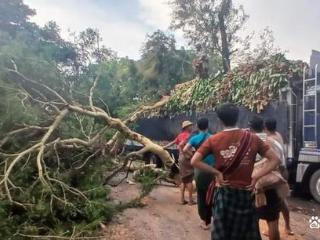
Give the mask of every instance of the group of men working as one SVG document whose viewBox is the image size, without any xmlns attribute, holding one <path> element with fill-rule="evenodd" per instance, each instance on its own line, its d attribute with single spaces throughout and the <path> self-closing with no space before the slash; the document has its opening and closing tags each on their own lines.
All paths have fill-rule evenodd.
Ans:
<svg viewBox="0 0 320 240">
<path fill-rule="evenodd" d="M 268 224 L 268 232 L 264 233 L 269 236 L 269 240 L 276 240 L 280 239 L 278 223 L 280 211 L 284 217 L 287 234 L 293 234 L 290 227 L 288 206 L 286 202 L 286 195 L 281 196 L 278 186 L 280 186 L 279 182 L 286 184 L 284 143 L 282 137 L 276 130 L 276 120 L 270 119 L 264 123 L 262 118 L 256 116 L 249 123 L 250 129 L 241 129 L 237 127 L 239 112 L 238 106 L 226 102 L 217 108 L 216 112 L 223 128 L 221 132 L 211 135 L 208 131 L 210 122 L 205 118 L 199 119 L 197 123 L 198 130 L 197 134 L 193 134 L 193 123 L 189 121 L 182 122 L 182 131 L 174 141 L 165 146 L 165 148 L 175 144 L 179 147 L 179 165 L 181 180 L 181 204 L 196 204 L 192 197 L 193 191 L 193 178 L 196 182 L 198 210 L 202 223 L 202 228 L 209 229 L 212 219 L 212 240 L 257 240 L 261 239 L 258 220 L 263 218 Z M 256 171 L 254 169 L 257 162 L 263 163 L 263 167 Z M 188 189 L 189 201 L 185 200 L 185 189 Z M 261 198 L 261 192 L 264 200 L 257 204 L 257 198 Z M 279 176 L 279 181 L 274 181 Z"/>
</svg>

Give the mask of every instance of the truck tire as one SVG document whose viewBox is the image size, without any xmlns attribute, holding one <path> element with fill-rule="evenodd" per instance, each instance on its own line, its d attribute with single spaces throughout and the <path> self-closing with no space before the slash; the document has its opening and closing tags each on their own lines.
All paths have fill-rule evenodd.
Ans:
<svg viewBox="0 0 320 240">
<path fill-rule="evenodd" d="M 313 173 L 313 174 L 310 179 L 309 186 L 310 192 L 313 197 L 316 201 L 320 203 L 320 169 Z"/>
</svg>

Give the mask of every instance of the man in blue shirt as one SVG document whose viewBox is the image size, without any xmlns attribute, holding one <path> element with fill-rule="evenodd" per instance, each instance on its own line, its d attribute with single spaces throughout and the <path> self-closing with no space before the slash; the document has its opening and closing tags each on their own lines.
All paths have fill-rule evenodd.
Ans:
<svg viewBox="0 0 320 240">
<path fill-rule="evenodd" d="M 209 173 L 196 169 L 195 172 L 195 178 L 197 189 L 197 194 L 198 212 L 200 217 L 203 222 L 200 226 L 207 231 L 211 222 L 212 212 L 212 206 L 208 206 L 206 203 L 206 196 L 208 188 L 213 179 L 213 175 Z M 191 137 L 185 147 L 183 152 L 187 153 L 191 150 L 196 151 L 201 145 L 201 144 L 205 142 L 211 135 L 208 131 L 208 118 L 202 118 L 197 121 L 197 126 L 199 130 L 199 133 Z M 213 166 L 215 162 L 215 157 L 211 154 L 204 158 L 204 162 L 211 166 Z"/>
</svg>

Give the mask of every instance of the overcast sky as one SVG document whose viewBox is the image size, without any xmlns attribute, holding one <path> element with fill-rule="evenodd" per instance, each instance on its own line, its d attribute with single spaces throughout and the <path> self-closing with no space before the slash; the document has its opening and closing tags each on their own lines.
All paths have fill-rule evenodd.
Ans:
<svg viewBox="0 0 320 240">
<path fill-rule="evenodd" d="M 24 0 L 24 2 L 37 11 L 37 15 L 32 20 L 41 25 L 45 24 L 48 20 L 54 20 L 59 24 L 63 32 L 63 36 L 68 37 L 68 30 L 77 32 L 83 30 L 88 27 L 98 28 L 102 35 L 105 45 L 118 52 L 118 56 L 128 56 L 135 59 L 139 58 L 141 46 L 147 33 L 151 33 L 157 29 L 167 31 L 170 21 L 170 9 L 165 0 Z M 246 11 L 250 16 L 244 31 L 249 32 L 255 31 L 258 32 L 268 26 L 273 30 L 276 41 L 276 45 L 282 49 L 288 51 L 288 57 L 294 59 L 302 59 L 309 62 L 310 53 L 312 49 L 320 50 L 320 0 L 234 0 L 234 3 L 239 3 L 244 5 Z M 176 35 L 179 46 L 185 44 L 181 32 Z"/>
</svg>

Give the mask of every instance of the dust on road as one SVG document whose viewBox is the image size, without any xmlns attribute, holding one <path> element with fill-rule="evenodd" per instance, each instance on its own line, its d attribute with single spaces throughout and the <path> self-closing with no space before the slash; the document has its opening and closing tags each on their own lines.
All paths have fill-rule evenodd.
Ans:
<svg viewBox="0 0 320 240">
<path fill-rule="evenodd" d="M 114 222 L 107 227 L 106 232 L 106 239 L 111 240 L 202 240 L 210 240 L 210 231 L 203 230 L 199 227 L 200 223 L 197 213 L 197 206 L 180 205 L 178 201 L 179 197 L 179 189 L 177 188 L 160 186 L 153 190 L 151 194 L 144 199 L 145 207 L 137 209 L 128 209 Z M 320 229 L 309 229 L 309 222 L 310 216 L 304 207 L 303 201 L 295 201 L 294 199 L 290 201 L 290 206 L 293 210 L 292 215 L 292 227 L 295 233 L 295 236 L 285 236 L 283 229 L 283 219 L 280 220 L 281 224 L 280 228 L 281 234 L 281 239 L 286 240 L 320 240 Z M 121 184 L 113 193 L 113 197 L 117 199 L 124 199 L 133 198 L 138 195 L 137 185 Z M 312 214 L 317 212 L 320 217 L 320 208 L 315 202 L 314 205 L 309 206 Z M 260 224 L 262 231 L 266 229 L 266 224 L 262 221 Z M 264 236 L 263 240 L 268 240 Z"/>
</svg>

